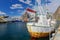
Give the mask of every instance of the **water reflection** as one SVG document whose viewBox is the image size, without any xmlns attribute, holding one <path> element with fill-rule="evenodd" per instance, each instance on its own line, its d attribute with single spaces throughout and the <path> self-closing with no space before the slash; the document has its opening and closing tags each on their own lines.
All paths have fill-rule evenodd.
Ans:
<svg viewBox="0 0 60 40">
<path fill-rule="evenodd" d="M 6 34 L 7 28 L 7 23 L 2 23 L 4 24 L 0 23 L 0 36 L 4 36 L 2 35 Z"/>
<path fill-rule="evenodd" d="M 12 22 L 8 23 L 7 28 L 8 32 L 7 30 L 8 37 L 10 37 L 14 39 L 14 38 L 17 39 L 22 39 L 23 40 L 23 38 L 26 39 L 26 40 L 30 38 L 30 36 L 28 32 L 26 27 L 26 23 L 22 22 L 17 22 L 11 23 Z"/>
<path fill-rule="evenodd" d="M 40 39 L 35 38 L 31 38 L 28 32 L 26 27 L 26 23 L 22 22 L 11 22 L 7 23 L 0 23 L 0 37 L 1 35 L 0 40 L 50 40 L 47 38 L 38 38 Z"/>
<path fill-rule="evenodd" d="M 29 40 L 49 40 L 49 37 L 45 37 L 43 38 L 32 38 Z"/>
</svg>

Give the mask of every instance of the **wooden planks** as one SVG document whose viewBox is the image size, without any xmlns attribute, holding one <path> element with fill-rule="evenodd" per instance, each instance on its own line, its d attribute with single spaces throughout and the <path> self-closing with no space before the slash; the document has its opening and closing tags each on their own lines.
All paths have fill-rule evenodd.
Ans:
<svg viewBox="0 0 60 40">
<path fill-rule="evenodd" d="M 60 40 L 60 25 L 55 36 L 53 40 Z"/>
</svg>

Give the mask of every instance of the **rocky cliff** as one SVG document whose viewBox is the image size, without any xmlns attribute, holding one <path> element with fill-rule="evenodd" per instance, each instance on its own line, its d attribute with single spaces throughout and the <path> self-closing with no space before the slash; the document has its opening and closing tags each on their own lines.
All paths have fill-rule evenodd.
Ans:
<svg viewBox="0 0 60 40">
<path fill-rule="evenodd" d="M 53 15 L 53 19 L 54 17 L 55 19 L 60 20 L 60 6 L 59 6 Z"/>
</svg>

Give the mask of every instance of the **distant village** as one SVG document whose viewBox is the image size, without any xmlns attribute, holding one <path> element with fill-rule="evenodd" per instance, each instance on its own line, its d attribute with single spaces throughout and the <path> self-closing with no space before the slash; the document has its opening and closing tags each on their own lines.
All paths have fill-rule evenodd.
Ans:
<svg viewBox="0 0 60 40">
<path fill-rule="evenodd" d="M 0 22 L 3 22 L 1 23 L 5 22 L 9 22 L 20 21 L 27 21 L 29 19 L 27 19 L 29 16 L 27 12 L 26 11 L 23 15 L 18 17 L 19 16 L 15 16 L 13 17 L 2 15 L 4 16 L 0 16 Z M 55 12 L 56 13 L 49 13 L 49 11 L 47 15 L 48 17 L 52 16 L 52 18 L 54 18 L 58 20 L 59 22 L 60 20 L 60 5 Z"/>
</svg>

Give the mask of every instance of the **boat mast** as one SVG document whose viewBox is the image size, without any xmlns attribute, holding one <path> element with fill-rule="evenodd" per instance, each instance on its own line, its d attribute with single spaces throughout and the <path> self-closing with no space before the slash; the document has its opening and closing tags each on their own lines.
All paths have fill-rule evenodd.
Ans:
<svg viewBox="0 0 60 40">
<path fill-rule="evenodd" d="M 38 11 L 41 15 L 43 13 L 42 10 L 40 2 L 41 4 L 41 0 L 36 0 L 36 2 L 38 7 Z"/>
</svg>

